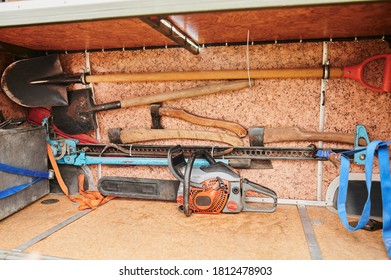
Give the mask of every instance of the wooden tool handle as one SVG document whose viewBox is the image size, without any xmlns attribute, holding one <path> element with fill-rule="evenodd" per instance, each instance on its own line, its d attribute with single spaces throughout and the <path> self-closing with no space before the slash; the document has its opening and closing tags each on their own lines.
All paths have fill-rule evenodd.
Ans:
<svg viewBox="0 0 391 280">
<path fill-rule="evenodd" d="M 101 82 L 148 82 L 171 81 L 198 80 L 220 80 L 257 79 L 267 79 L 290 78 L 323 78 L 323 68 L 293 68 L 291 69 L 258 69 L 247 71 L 249 70 L 212 70 L 200 71 L 178 72 L 154 72 L 123 74 L 110 74 L 86 76 L 86 83 Z M 343 70 L 338 68 L 333 68 L 330 72 L 330 77 L 343 77 Z"/>
<path fill-rule="evenodd" d="M 197 87 L 170 92 L 163 93 L 152 95 L 136 97 L 127 100 L 121 101 L 121 107 L 128 107 L 135 106 L 144 105 L 162 102 L 170 100 L 174 100 L 178 99 L 194 97 L 211 94 L 219 93 L 224 91 L 228 91 L 239 90 L 245 88 L 249 86 L 249 80 L 240 80 L 238 81 L 232 81 L 216 84 L 209 85 L 200 87 Z"/>
<path fill-rule="evenodd" d="M 180 109 L 164 107 L 159 107 L 159 113 L 161 116 L 165 116 L 169 117 L 182 119 L 189 122 L 199 125 L 212 127 L 225 129 L 233 132 L 240 137 L 245 137 L 247 134 L 247 129 L 239 124 L 232 122 L 215 119 L 197 116 L 198 115 L 191 114 L 184 110 Z"/>
<path fill-rule="evenodd" d="M 217 132 L 203 131 L 176 130 L 162 129 L 126 129 L 122 130 L 118 129 L 110 129 L 109 134 L 110 141 L 116 143 L 130 144 L 133 143 L 151 141 L 159 140 L 176 139 L 186 139 L 203 140 L 221 142 L 226 143 L 233 146 L 243 146 L 244 144 L 241 138 L 231 135 Z"/>
<path fill-rule="evenodd" d="M 322 141 L 342 143 L 350 144 L 354 144 L 355 138 L 354 134 L 341 133 L 327 132 L 322 132 L 306 131 L 296 127 L 290 127 L 286 128 L 265 128 L 264 133 L 264 138 L 263 140 L 265 144 L 270 143 L 276 142 L 291 141 Z M 360 139 L 359 142 L 360 145 L 366 146 L 367 144 L 364 139 Z"/>
</svg>

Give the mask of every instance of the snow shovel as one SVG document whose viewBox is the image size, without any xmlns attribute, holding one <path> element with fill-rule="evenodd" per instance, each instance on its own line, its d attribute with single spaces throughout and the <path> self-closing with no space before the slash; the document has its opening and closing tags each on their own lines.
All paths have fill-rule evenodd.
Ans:
<svg viewBox="0 0 391 280">
<path fill-rule="evenodd" d="M 357 65 L 338 68 L 331 68 L 327 67 L 314 69 L 308 68 L 284 69 L 238 70 L 216 70 L 184 72 L 168 72 L 115 74 L 93 75 L 80 75 L 72 76 L 63 72 L 58 55 L 52 55 L 17 61 L 7 67 L 3 74 L 1 82 L 2 89 L 12 100 L 20 105 L 28 107 L 62 106 L 68 104 L 66 89 L 68 85 L 76 83 L 86 84 L 96 82 L 145 82 L 168 81 L 199 80 L 211 80 L 258 79 L 299 78 L 348 78 L 356 80 L 369 89 L 382 92 L 391 92 L 391 54 L 383 54 L 375 56 L 369 58 Z M 370 85 L 364 80 L 363 76 L 366 65 L 375 60 L 384 59 L 385 63 L 383 73 L 382 85 L 378 87 Z"/>
<path fill-rule="evenodd" d="M 69 91 L 68 96 L 69 106 L 64 106 L 52 107 L 53 122 L 57 128 L 66 133 L 71 135 L 85 133 L 96 129 L 97 125 L 95 117 L 96 112 L 123 108 L 127 107 L 151 104 L 171 100 L 200 96 L 208 94 L 218 93 L 224 91 L 238 90 L 249 86 L 249 80 L 238 80 L 221 83 L 169 92 L 152 95 L 136 97 L 121 101 L 117 101 L 95 105 L 93 101 L 91 89 L 85 89 Z"/>
</svg>

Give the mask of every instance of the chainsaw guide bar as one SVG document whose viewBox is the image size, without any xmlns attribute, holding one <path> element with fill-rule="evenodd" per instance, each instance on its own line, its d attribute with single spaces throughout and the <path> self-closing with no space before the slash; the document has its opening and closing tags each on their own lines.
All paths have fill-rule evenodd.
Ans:
<svg viewBox="0 0 391 280">
<path fill-rule="evenodd" d="M 111 196 L 127 198 L 145 199 L 150 200 L 169 201 L 176 202 L 178 189 L 180 182 L 176 180 L 162 180 L 156 179 L 136 178 L 112 176 L 104 176 L 99 179 L 98 184 L 98 189 L 100 193 L 106 196 Z"/>
</svg>

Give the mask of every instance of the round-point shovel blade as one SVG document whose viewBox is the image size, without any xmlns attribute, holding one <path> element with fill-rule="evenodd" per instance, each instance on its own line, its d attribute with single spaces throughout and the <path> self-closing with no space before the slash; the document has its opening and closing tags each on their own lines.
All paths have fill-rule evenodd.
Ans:
<svg viewBox="0 0 391 280">
<path fill-rule="evenodd" d="M 82 89 L 78 90 L 70 91 L 68 93 L 69 106 L 65 106 L 53 107 L 52 110 L 53 122 L 55 126 L 63 132 L 71 135 L 85 133 L 93 130 L 97 128 L 97 124 L 95 118 L 94 105 L 92 97 L 92 93 L 90 89 Z"/>
<path fill-rule="evenodd" d="M 35 58 L 19 60 L 9 65 L 4 72 L 1 79 L 1 86 L 3 90 L 11 100 L 20 105 L 26 107 L 64 106 L 68 104 L 66 85 L 45 83 L 39 84 L 34 84 L 30 82 L 45 79 L 50 79 L 50 77 L 57 77 L 65 75 L 64 74 L 57 54 Z"/>
</svg>

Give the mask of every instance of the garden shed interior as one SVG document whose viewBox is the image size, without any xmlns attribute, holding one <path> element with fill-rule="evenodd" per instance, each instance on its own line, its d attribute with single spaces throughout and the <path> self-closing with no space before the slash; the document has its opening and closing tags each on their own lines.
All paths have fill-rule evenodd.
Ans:
<svg viewBox="0 0 391 280">
<path fill-rule="evenodd" d="M 0 163 L 28 165 L 22 167 L 31 168 L 41 163 L 50 170 L 53 164 L 46 156 L 46 144 L 59 139 L 79 139 L 76 153 L 85 152 L 99 161 L 110 151 L 117 158 L 135 158 L 138 146 L 152 158 L 165 146 L 204 147 L 210 155 L 224 146 L 248 148 L 246 166 L 227 154 L 216 158 L 233 165 L 242 177 L 274 191 L 279 200 L 273 213 L 243 212 L 237 214 L 185 215 L 178 210 L 177 201 L 116 197 L 94 209 L 78 210 L 79 203 L 69 199 L 59 187 L 58 178 L 41 181 L 42 193 L 35 193 L 32 184 L 17 201 L 27 202 L 0 219 L 0 258 L 26 258 L 31 252 L 38 252 L 42 258 L 179 260 L 296 259 L 389 259 L 382 238 L 382 230 L 349 232 L 341 222 L 334 208 L 340 173 L 340 162 L 306 156 L 316 150 L 352 150 L 360 146 L 357 134 L 364 131 L 370 140 L 391 140 L 391 101 L 391 1 L 333 1 L 319 0 L 270 1 L 168 0 L 122 1 L 50 1 L 4 1 L 0 3 L 0 72 L 3 78 L 0 99 L 1 122 L 22 120 L 20 126 L 0 129 Z M 83 144 L 79 133 L 53 133 L 52 119 L 41 116 L 54 110 L 45 90 L 36 86 L 48 77 L 43 74 L 49 57 L 56 57 L 61 80 L 65 76 L 80 77 L 77 82 L 48 83 L 47 88 L 53 89 L 58 98 L 70 102 L 72 93 L 88 91 L 95 105 L 120 101 L 123 107 L 95 112 L 90 121 L 97 124 L 83 133 Z M 84 174 L 84 188 L 94 192 L 102 178 L 114 178 L 121 182 L 131 178 L 167 181 L 177 179 L 166 164 L 88 163 L 79 157 L 80 165 L 61 162 L 60 167 L 68 169 L 70 197 L 78 196 L 78 174 Z M 213 125 L 206 121 L 196 122 L 163 114 L 164 109 L 179 109 L 195 116 L 214 120 Z M 365 166 L 361 160 L 351 164 L 350 175 L 362 183 L 365 179 Z M 161 129 L 150 129 L 154 124 L 152 104 L 159 103 Z M 217 120 L 244 128 L 244 135 L 238 136 L 231 130 L 215 124 Z M 36 59 L 46 58 L 38 63 L 7 72 L 14 63 Z M 346 68 L 367 62 L 361 75 L 350 77 Z M 126 139 L 125 132 L 141 131 L 149 136 L 140 141 Z M 245 81 L 241 88 L 220 90 L 216 88 L 233 80 Z M 153 96 L 160 96 L 156 101 L 124 106 Z M 267 197 L 255 197 L 252 204 L 270 203 Z M 171 93 L 192 92 L 193 96 L 173 98 Z M 255 157 L 263 155 L 258 146 L 269 150 L 266 161 Z M 39 83 L 25 82 L 29 76 L 41 76 Z M 139 80 L 124 81 L 121 74 L 137 76 Z M 0 199 L 0 211 L 10 208 L 5 199 Z M 180 131 L 190 137 L 173 137 L 171 131 Z M 25 183 L 31 179 L 13 175 L 18 178 L 15 184 Z M 114 142 L 111 131 L 117 130 L 120 144 Z M 56 123 L 71 130 L 76 128 L 72 119 L 69 125 Z M 10 177 L 0 170 L 0 178 L 8 183 Z M 109 74 L 121 80 L 99 80 Z M 84 250 L 73 250 L 92 243 L 97 245 Z M 70 151 L 71 145 L 61 156 L 64 161 Z M 123 145 L 128 154 L 114 148 Z M 291 131 L 297 132 L 293 138 L 287 138 Z M 212 88 L 211 92 L 202 93 L 204 88 Z M 376 167 L 374 181 L 379 180 Z"/>
</svg>

